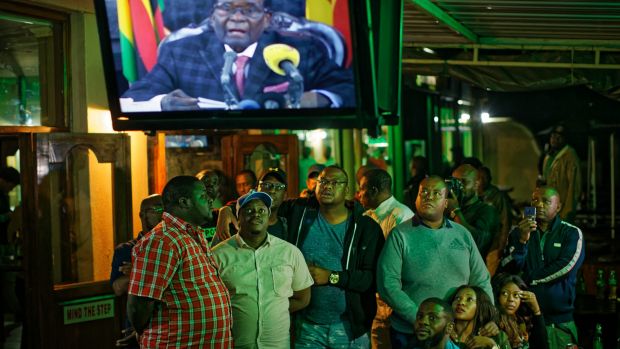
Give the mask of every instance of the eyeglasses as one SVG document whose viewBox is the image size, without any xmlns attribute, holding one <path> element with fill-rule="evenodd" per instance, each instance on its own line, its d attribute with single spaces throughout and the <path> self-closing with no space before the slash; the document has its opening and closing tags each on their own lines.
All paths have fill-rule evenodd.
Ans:
<svg viewBox="0 0 620 349">
<path fill-rule="evenodd" d="M 348 183 L 347 181 L 331 180 L 327 180 L 329 179 L 322 178 L 317 181 L 319 185 L 324 186 L 333 186 L 340 185 Z"/>
<path fill-rule="evenodd" d="M 284 184 L 269 182 L 260 181 L 259 184 L 259 190 L 261 191 L 266 190 L 270 190 L 274 189 L 277 191 L 281 191 L 285 189 L 286 187 L 286 185 Z"/>
<path fill-rule="evenodd" d="M 429 190 L 423 190 L 419 192 L 418 196 L 424 198 L 428 197 L 433 200 L 436 200 L 443 197 L 443 191 L 441 190 L 427 191 Z"/>
<path fill-rule="evenodd" d="M 265 9 L 252 4 L 244 6 L 234 6 L 230 3 L 222 3 L 220 4 L 215 4 L 214 9 L 215 13 L 219 16 L 226 17 L 234 15 L 234 13 L 238 11 L 244 16 L 249 18 L 256 19 L 260 17 L 265 13 Z"/>
</svg>

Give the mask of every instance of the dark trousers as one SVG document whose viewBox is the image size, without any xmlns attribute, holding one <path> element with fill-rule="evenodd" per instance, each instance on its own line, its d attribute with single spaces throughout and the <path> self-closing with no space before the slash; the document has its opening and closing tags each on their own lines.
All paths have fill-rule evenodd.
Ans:
<svg viewBox="0 0 620 349">
<path fill-rule="evenodd" d="M 406 333 L 400 332 L 391 327 L 390 330 L 390 336 L 392 347 L 392 349 L 404 349 L 408 348 L 408 344 L 411 343 L 415 335 Z"/>
</svg>

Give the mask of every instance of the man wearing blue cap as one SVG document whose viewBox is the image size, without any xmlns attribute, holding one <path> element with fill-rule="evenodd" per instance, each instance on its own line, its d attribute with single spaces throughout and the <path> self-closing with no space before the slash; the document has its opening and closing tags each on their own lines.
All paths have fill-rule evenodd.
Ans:
<svg viewBox="0 0 620 349">
<path fill-rule="evenodd" d="M 271 201 L 269 221 L 267 229 L 268 233 L 284 240 L 287 240 L 288 232 L 287 219 L 278 215 L 278 209 L 286 197 L 287 179 L 286 173 L 281 168 L 269 168 L 261 176 L 257 187 L 258 191 L 266 193 L 271 197 Z M 217 228 L 216 235 L 213 241 L 214 245 L 230 237 L 232 228 L 237 227 L 238 223 L 237 217 L 232 209 L 236 202 L 232 201 L 232 204 L 228 204 L 219 210 L 217 220 Z"/>
<path fill-rule="evenodd" d="M 290 348 L 290 314 L 307 306 L 310 300 L 310 287 L 313 281 L 301 251 L 293 245 L 268 233 L 267 230 L 272 203 L 272 199 L 268 193 L 251 191 L 237 200 L 236 208 L 239 226 L 239 232 L 216 246 L 213 251 L 222 278 L 231 295 L 231 302 L 233 310 L 233 336 L 236 348 Z"/>
</svg>

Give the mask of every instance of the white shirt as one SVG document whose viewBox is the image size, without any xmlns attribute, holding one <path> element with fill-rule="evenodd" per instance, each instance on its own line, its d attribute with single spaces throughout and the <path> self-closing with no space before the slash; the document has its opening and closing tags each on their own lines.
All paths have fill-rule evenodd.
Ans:
<svg viewBox="0 0 620 349">
<path fill-rule="evenodd" d="M 384 201 L 375 209 L 369 209 L 364 214 L 376 221 L 381 226 L 385 239 L 393 228 L 404 221 L 413 217 L 414 215 L 413 211 L 407 206 L 399 202 L 392 196 Z"/>
<path fill-rule="evenodd" d="M 269 349 L 290 349 L 290 332 L 289 299 L 293 293 L 311 287 L 313 281 L 302 253 L 296 246 L 269 234 L 264 244 L 255 249 L 248 245 L 238 234 L 217 245 L 212 251 L 219 266 L 220 275 L 230 294 L 233 317 L 233 327 L 232 332 L 235 343 L 235 348 L 248 349 L 264 348 Z"/>
</svg>

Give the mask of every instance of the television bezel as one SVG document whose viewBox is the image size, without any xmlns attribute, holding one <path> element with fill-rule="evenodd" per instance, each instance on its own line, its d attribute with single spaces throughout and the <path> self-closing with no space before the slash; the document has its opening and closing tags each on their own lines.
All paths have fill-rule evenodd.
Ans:
<svg viewBox="0 0 620 349">
<path fill-rule="evenodd" d="M 373 65 L 374 63 L 368 5 L 367 1 L 348 0 L 353 52 L 352 62 L 356 89 L 356 106 L 352 108 L 317 108 L 238 110 L 208 109 L 196 111 L 165 111 L 122 113 L 120 106 L 117 79 L 110 35 L 107 9 L 104 0 L 94 0 L 109 106 L 114 130 L 120 131 L 141 130 L 147 131 L 193 129 L 304 129 L 327 128 L 372 128 L 377 126 L 376 95 Z"/>
</svg>

